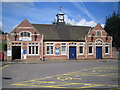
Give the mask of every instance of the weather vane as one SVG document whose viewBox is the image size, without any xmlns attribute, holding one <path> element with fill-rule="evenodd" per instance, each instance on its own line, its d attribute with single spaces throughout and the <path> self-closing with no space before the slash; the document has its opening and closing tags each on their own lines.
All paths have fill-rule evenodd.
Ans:
<svg viewBox="0 0 120 90">
<path fill-rule="evenodd" d="M 62 6 L 60 6 L 60 13 L 62 10 Z"/>
</svg>

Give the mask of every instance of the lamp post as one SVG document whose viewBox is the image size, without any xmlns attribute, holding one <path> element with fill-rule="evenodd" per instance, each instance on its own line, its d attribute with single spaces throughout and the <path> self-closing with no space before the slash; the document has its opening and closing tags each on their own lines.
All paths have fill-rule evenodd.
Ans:
<svg viewBox="0 0 120 90">
<path fill-rule="evenodd" d="M 92 34 L 91 39 L 92 42 L 94 38 L 94 34 Z"/>
<path fill-rule="evenodd" d="M 17 34 L 18 33 L 14 32 L 15 41 L 16 41 L 17 35 Z"/>
<path fill-rule="evenodd" d="M 37 38 L 37 32 L 35 32 L 34 34 L 35 42 Z"/>
</svg>

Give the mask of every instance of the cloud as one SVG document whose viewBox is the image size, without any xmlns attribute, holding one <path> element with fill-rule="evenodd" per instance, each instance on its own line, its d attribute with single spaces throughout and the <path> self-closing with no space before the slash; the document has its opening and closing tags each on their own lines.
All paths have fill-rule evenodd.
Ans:
<svg viewBox="0 0 120 90">
<path fill-rule="evenodd" d="M 65 20 L 66 24 L 76 25 L 76 23 L 74 19 L 70 19 L 69 20 L 68 15 L 65 15 Z"/>
<path fill-rule="evenodd" d="M 104 29 L 105 25 L 105 24 L 101 24 L 101 25 Z"/>
<path fill-rule="evenodd" d="M 80 21 L 76 22 L 75 19 L 69 19 L 67 15 L 65 15 L 65 20 L 66 24 L 69 24 L 79 26 L 89 26 L 93 27 L 98 24 L 97 23 L 97 22 L 90 20 L 92 21 L 88 21 L 85 19 L 81 19 Z M 101 25 L 104 29 L 104 24 L 102 24 Z"/>
<path fill-rule="evenodd" d="M 97 23 L 93 21 L 86 21 L 86 19 L 84 19 L 80 20 L 80 21 L 76 23 L 76 25 L 83 26 L 90 26 L 94 27 Z"/>
</svg>

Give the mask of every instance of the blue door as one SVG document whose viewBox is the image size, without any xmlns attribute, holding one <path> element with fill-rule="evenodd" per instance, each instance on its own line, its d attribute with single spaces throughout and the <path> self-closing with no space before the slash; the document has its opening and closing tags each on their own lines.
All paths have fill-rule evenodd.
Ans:
<svg viewBox="0 0 120 90">
<path fill-rule="evenodd" d="M 96 58 L 98 59 L 102 59 L 102 47 L 96 47 Z"/>
<path fill-rule="evenodd" d="M 76 59 L 76 47 L 69 47 L 69 59 Z"/>
</svg>

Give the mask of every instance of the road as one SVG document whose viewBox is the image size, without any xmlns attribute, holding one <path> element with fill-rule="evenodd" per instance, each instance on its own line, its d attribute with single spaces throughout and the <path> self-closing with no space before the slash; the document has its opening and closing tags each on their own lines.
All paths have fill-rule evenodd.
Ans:
<svg viewBox="0 0 120 90">
<path fill-rule="evenodd" d="M 11 64 L 3 67 L 2 72 L 2 81 L 3 79 L 2 86 L 4 88 L 118 88 L 118 77 L 119 79 L 118 72 L 118 61 L 116 60 L 105 60 L 107 61 L 101 60 L 89 60 L 87 61 L 83 60 L 81 61 L 71 61 L 59 63 L 50 63 L 32 64 Z"/>
</svg>

